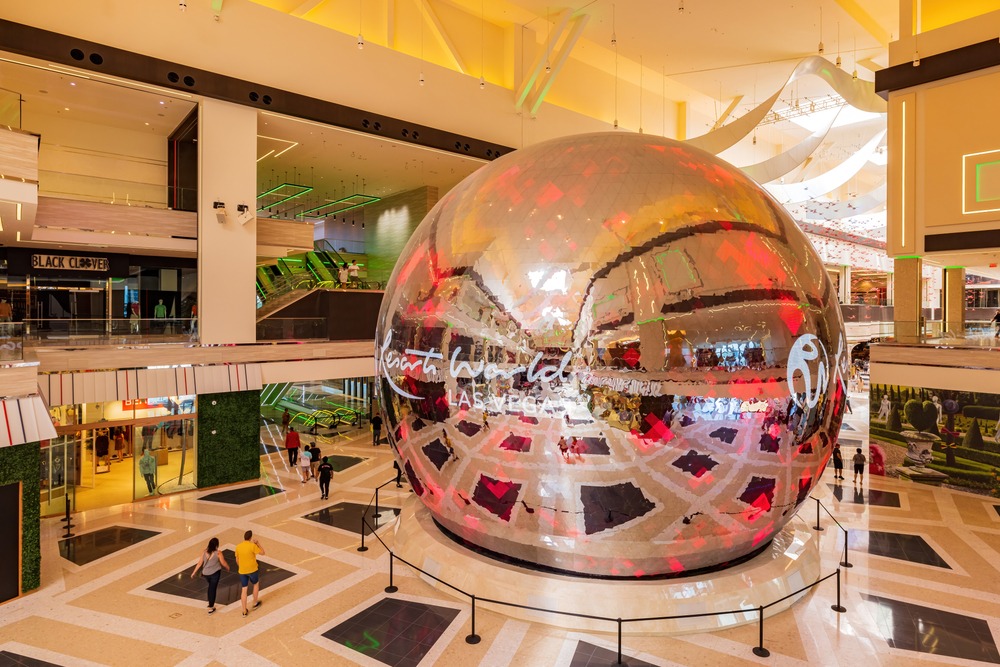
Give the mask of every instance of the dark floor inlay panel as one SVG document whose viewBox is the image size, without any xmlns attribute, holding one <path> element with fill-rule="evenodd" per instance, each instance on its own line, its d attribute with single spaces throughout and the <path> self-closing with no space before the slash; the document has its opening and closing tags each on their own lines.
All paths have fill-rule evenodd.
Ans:
<svg viewBox="0 0 1000 667">
<path fill-rule="evenodd" d="M 611 650 L 579 640 L 569 667 L 606 667 L 617 663 L 618 655 L 616 651 Z M 627 656 L 623 651 L 622 656 L 622 662 L 632 667 L 655 667 L 650 663 Z"/>
<path fill-rule="evenodd" d="M 985 620 L 914 604 L 862 593 L 863 598 L 870 604 L 879 630 L 890 646 L 894 648 L 970 660 L 1000 664 L 1000 655 L 988 624 Z"/>
<path fill-rule="evenodd" d="M 5 650 L 0 652 L 0 667 L 60 667 L 59 665 L 45 661 L 18 654 Z"/>
<path fill-rule="evenodd" d="M 1000 514 L 1000 505 L 993 505 L 994 508 L 998 514 L 999 516 Z"/>
<path fill-rule="evenodd" d="M 59 550 L 62 557 L 78 565 L 84 565 L 155 536 L 160 532 L 123 526 L 112 526 L 59 541 Z"/>
<path fill-rule="evenodd" d="M 860 550 L 866 550 L 869 554 L 948 569 L 951 569 L 945 560 L 919 535 L 901 534 L 889 532 L 877 531 L 850 530 L 849 545 L 851 549 Z"/>
<path fill-rule="evenodd" d="M 207 582 L 200 574 L 193 579 L 189 576 L 193 566 L 184 569 L 150 586 L 147 590 L 179 596 L 190 599 L 204 600 L 207 606 Z M 216 604 L 221 606 L 239 602 L 241 593 L 240 582 L 234 553 L 232 549 L 223 549 L 224 558 L 230 567 L 230 572 L 223 570 L 218 586 Z M 258 559 L 260 578 L 260 586 L 262 591 L 294 576 L 294 573 L 266 562 L 266 556 Z M 252 593 L 252 585 L 248 592 Z"/>
<path fill-rule="evenodd" d="M 458 614 L 458 610 L 439 606 L 387 598 L 380 601 L 325 632 L 322 636 L 368 657 L 393 667 L 416 667 L 427 654 Z"/>
<path fill-rule="evenodd" d="M 372 532 L 371 527 L 379 528 L 384 525 L 393 522 L 400 512 L 399 508 L 380 507 L 380 517 L 374 517 L 374 506 L 370 507 L 355 503 L 341 502 L 308 514 L 303 518 L 337 528 L 360 534 L 362 529 L 361 517 L 363 513 L 367 521 L 364 527 L 364 534 L 368 536 Z"/>
<path fill-rule="evenodd" d="M 284 492 L 282 489 L 266 485 L 254 485 L 254 486 L 228 490 L 209 494 L 198 498 L 201 500 L 236 505 L 241 505 Z"/>
<path fill-rule="evenodd" d="M 851 502 L 857 504 L 867 504 L 873 506 L 900 508 L 901 506 L 899 493 L 872 489 L 867 490 L 867 499 L 865 494 L 865 490 L 859 486 L 845 489 L 844 484 L 828 484 L 832 491 L 835 498 L 841 502 Z M 849 475 L 851 471 L 847 471 Z"/>
<path fill-rule="evenodd" d="M 333 466 L 334 472 L 341 472 L 353 466 L 365 461 L 366 459 L 362 457 L 358 457 L 341 455 L 329 455 L 325 455 L 327 462 Z"/>
</svg>

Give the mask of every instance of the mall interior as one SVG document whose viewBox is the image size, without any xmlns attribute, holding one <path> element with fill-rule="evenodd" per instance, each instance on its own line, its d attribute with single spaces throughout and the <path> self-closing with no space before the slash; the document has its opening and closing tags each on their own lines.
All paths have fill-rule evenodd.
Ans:
<svg viewBox="0 0 1000 667">
<path fill-rule="evenodd" d="M 34 0 L 0 8 L 0 667 L 4 665 L 648 665 L 1000 665 L 1000 123 L 1000 3 L 995 0 L 629 0 L 547 5 L 536 0 Z M 260 544 L 261 607 L 242 612 L 234 550 L 250 529 Z M 191 570 L 214 536 L 230 567 L 206 616 L 206 581 Z M 333 467 L 329 498 L 286 449 L 290 432 Z"/>
</svg>

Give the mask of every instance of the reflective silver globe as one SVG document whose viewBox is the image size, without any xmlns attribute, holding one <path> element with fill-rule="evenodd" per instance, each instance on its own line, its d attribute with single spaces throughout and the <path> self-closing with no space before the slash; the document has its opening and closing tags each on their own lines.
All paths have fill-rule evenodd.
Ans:
<svg viewBox="0 0 1000 667">
<path fill-rule="evenodd" d="M 741 171 L 706 153 L 670 139 L 616 132 L 562 138 L 510 153 L 466 178 L 434 207 L 414 233 L 393 271 L 379 317 L 376 355 L 380 405 L 401 465 L 417 493 L 442 528 L 469 545 L 524 564 L 587 576 L 630 577 L 689 573 L 732 563 L 766 546 L 808 496 L 831 454 L 843 414 L 846 355 L 837 295 L 815 250 L 783 209 Z"/>
</svg>

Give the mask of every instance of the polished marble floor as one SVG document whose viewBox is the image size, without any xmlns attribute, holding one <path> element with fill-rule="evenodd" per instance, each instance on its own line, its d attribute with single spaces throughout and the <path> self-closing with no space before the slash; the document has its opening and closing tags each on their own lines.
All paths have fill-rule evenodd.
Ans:
<svg viewBox="0 0 1000 667">
<path fill-rule="evenodd" d="M 379 485 L 395 478 L 389 447 L 373 447 L 367 429 L 319 438 L 323 453 L 350 465 L 335 472 L 329 500 L 322 500 L 316 483 L 301 484 L 297 471 L 288 468 L 276 427 L 264 426 L 260 435 L 268 446 L 260 480 L 229 489 L 187 492 L 79 514 L 76 518 L 75 562 L 64 557 L 59 519 L 46 519 L 42 526 L 42 589 L 0 607 L 0 665 L 183 665 L 187 667 L 229 665 L 417 665 L 421 667 L 586 666 L 612 664 L 617 647 L 613 625 L 606 633 L 577 631 L 509 618 L 481 607 L 476 612 L 477 645 L 465 642 L 472 622 L 469 603 L 436 590 L 395 561 L 394 582 L 399 591 L 387 594 L 389 557 L 379 542 L 369 535 L 367 552 L 358 552 L 361 514 Z M 756 658 L 757 626 L 752 624 L 715 633 L 676 636 L 624 635 L 622 651 L 627 663 L 635 665 L 980 665 L 1000 663 L 1000 513 L 998 500 L 889 478 L 866 479 L 864 485 L 836 484 L 829 469 L 813 492 L 849 531 L 851 569 L 842 570 L 844 614 L 834 613 L 835 587 L 824 583 L 786 612 L 766 618 L 764 643 L 772 655 Z M 186 575 L 211 536 L 230 550 L 252 528 L 267 552 L 261 561 L 288 574 L 264 579 L 261 608 L 242 618 L 238 605 L 228 604 L 207 616 L 201 579 Z M 391 483 L 380 490 L 380 504 L 388 507 L 375 530 L 391 547 L 395 512 L 411 495 Z M 843 534 L 824 513 L 820 535 L 824 571 L 833 572 L 842 556 Z M 848 438 L 867 443 L 867 404 L 855 394 Z M 514 416 L 491 415 L 490 429 L 506 433 L 524 424 Z M 809 531 L 815 523 L 815 504 L 810 500 L 794 523 Z M 622 515 L 643 512 L 623 488 L 618 499 Z M 229 502 L 205 498 L 221 492 Z"/>
</svg>

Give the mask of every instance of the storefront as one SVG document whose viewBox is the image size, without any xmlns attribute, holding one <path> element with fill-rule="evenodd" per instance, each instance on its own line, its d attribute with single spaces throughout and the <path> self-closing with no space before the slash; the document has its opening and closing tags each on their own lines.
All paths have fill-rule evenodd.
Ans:
<svg viewBox="0 0 1000 667">
<path fill-rule="evenodd" d="M 190 258 L 142 256 L 111 253 L 74 252 L 63 250 L 8 248 L 0 250 L 7 263 L 7 283 L 0 295 L 13 306 L 13 321 L 25 321 L 26 333 L 46 336 L 64 334 L 77 336 L 137 332 L 134 320 L 164 320 L 144 326 L 152 333 L 181 333 L 189 322 L 197 291 L 196 259 Z"/>
<path fill-rule="evenodd" d="M 126 503 L 151 496 L 193 489 L 197 487 L 197 397 L 192 395 L 96 403 L 62 405 L 50 408 L 58 437 L 41 444 L 41 514 L 45 516 L 65 513 L 67 497 L 73 512 Z"/>
</svg>

